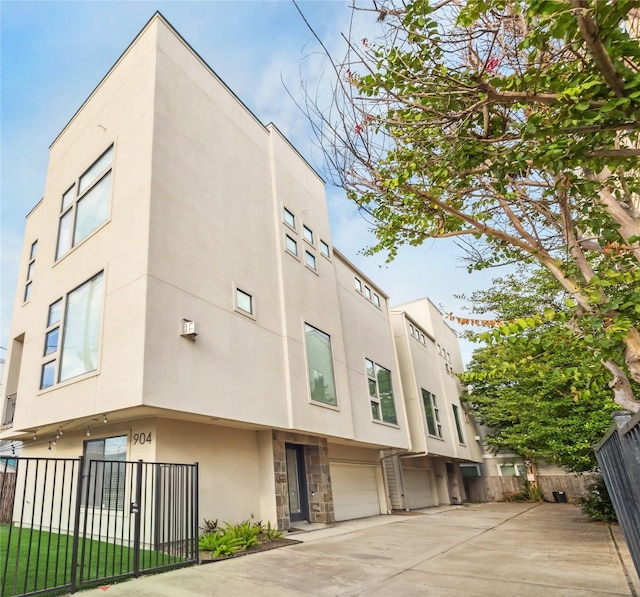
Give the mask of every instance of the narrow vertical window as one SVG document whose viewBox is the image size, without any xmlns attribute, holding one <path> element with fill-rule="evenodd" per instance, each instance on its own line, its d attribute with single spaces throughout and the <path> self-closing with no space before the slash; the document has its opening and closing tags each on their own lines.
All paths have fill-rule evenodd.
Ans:
<svg viewBox="0 0 640 597">
<path fill-rule="evenodd" d="M 360 280 L 356 277 L 355 279 L 354 277 L 354 286 L 357 291 L 361 293 L 362 293 L 362 284 Z"/>
<path fill-rule="evenodd" d="M 305 331 L 310 394 L 313 401 L 335 406 L 337 405 L 337 399 L 331 345 L 331 340 L 329 335 L 305 323 Z"/>
<path fill-rule="evenodd" d="M 373 301 L 376 306 L 380 308 L 381 304 L 380 298 L 378 294 L 374 293 L 373 297 Z"/>
<path fill-rule="evenodd" d="M 459 411 L 458 406 L 454 404 L 452 406 L 454 418 L 455 423 L 457 432 L 458 440 L 460 444 L 465 444 L 464 436 L 463 433 L 461 423 L 459 416 Z"/>
<path fill-rule="evenodd" d="M 330 248 L 328 244 L 324 241 L 320 239 L 320 250 L 322 254 L 323 255 L 328 258 L 330 258 Z"/>
</svg>

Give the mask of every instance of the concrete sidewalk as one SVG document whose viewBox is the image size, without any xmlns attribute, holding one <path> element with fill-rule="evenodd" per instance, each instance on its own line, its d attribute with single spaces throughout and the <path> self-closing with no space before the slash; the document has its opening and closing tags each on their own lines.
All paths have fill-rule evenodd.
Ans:
<svg viewBox="0 0 640 597">
<path fill-rule="evenodd" d="M 103 588 L 84 591 L 82 596 L 135 597 L 218 595 L 272 597 L 357 595 L 376 596 L 519 597 L 640 596 L 640 584 L 619 528 L 587 521 L 576 506 L 561 504 L 524 504 L 490 503 L 477 505 L 429 509 L 407 515 L 382 516 L 347 522 L 294 535 L 304 543 L 247 556 L 140 578 Z"/>
</svg>

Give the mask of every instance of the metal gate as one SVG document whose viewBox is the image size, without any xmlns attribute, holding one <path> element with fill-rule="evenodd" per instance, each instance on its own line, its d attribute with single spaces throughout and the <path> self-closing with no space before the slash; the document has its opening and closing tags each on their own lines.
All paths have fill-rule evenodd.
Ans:
<svg viewBox="0 0 640 597">
<path fill-rule="evenodd" d="M 614 415 L 616 423 L 595 450 L 596 457 L 637 572 L 640 577 L 640 413 L 633 417 L 629 414 L 622 411 Z"/>
<path fill-rule="evenodd" d="M 0 458 L 0 569 L 1 573 L 0 597 L 41 594 L 54 590 L 66 589 L 71 592 L 110 581 L 192 564 L 198 562 L 198 464 L 151 463 L 140 461 L 107 461 L 86 459 L 22 458 Z"/>
</svg>

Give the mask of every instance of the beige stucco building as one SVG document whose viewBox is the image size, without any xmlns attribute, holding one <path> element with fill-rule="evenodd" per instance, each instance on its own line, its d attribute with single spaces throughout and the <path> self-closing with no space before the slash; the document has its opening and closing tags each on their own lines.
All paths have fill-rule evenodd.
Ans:
<svg viewBox="0 0 640 597">
<path fill-rule="evenodd" d="M 457 397 L 460 389 L 454 376 L 442 372 L 449 362 L 435 352 L 436 338 L 451 356 L 452 373 L 462 368 L 456 338 L 430 303 L 421 300 L 390 312 L 387 295 L 332 247 L 323 181 L 273 125 L 262 125 L 160 14 L 156 13 L 51 145 L 44 197 L 28 215 L 5 374 L 4 439 L 23 440 L 22 455 L 200 463 L 200 517 L 210 519 L 271 521 L 286 529 L 298 520 L 328 522 L 465 499 L 459 462 L 481 460 Z M 430 434 L 420 391 L 422 387 L 442 399 L 439 424 L 447 432 L 439 439 Z M 419 329 L 427 341 L 417 346 L 409 328 Z M 398 493 L 403 482 L 414 489 L 402 502 Z M 455 438 L 455 415 L 464 438 Z"/>
</svg>

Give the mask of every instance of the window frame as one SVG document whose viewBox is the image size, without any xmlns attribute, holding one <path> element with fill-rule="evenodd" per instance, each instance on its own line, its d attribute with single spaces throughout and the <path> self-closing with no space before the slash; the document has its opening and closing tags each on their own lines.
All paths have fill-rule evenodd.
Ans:
<svg viewBox="0 0 640 597">
<path fill-rule="evenodd" d="M 307 226 L 308 225 L 303 224 L 302 227 L 302 236 L 304 240 L 312 246 L 316 246 L 314 244 L 314 234 L 312 229 Z"/>
<path fill-rule="evenodd" d="M 294 213 L 290 211 L 287 207 L 283 206 L 283 223 L 287 226 L 292 230 L 297 232 L 296 223 L 296 217 Z M 291 220 L 289 223 L 287 216 L 289 216 Z"/>
<path fill-rule="evenodd" d="M 309 269 L 315 272 L 317 271 L 317 260 L 315 255 L 309 251 L 305 249 L 305 266 Z M 311 264 L 310 262 L 311 259 Z"/>
<path fill-rule="evenodd" d="M 459 407 L 455 404 L 451 404 L 452 408 L 456 430 L 457 431 L 458 441 L 460 445 L 466 445 L 466 443 L 463 432 L 462 425 L 459 415 Z"/>
<path fill-rule="evenodd" d="M 35 268 L 36 254 L 37 256 L 38 239 L 37 239 L 31 243 L 29 254 L 24 291 L 23 296 L 23 303 L 28 303 L 31 297 L 31 293 L 33 286 L 33 276 Z"/>
<path fill-rule="evenodd" d="M 58 231 L 56 239 L 55 257 L 54 262 L 58 262 L 84 241 L 95 233 L 110 220 L 111 199 L 113 184 L 113 171 L 115 148 L 115 144 L 111 143 L 89 167 L 82 172 L 67 189 L 62 195 L 58 220 Z M 80 238 L 75 239 L 78 226 L 78 207 L 84 199 L 88 198 L 107 177 L 111 177 L 105 191 L 106 197 L 105 216 L 103 220 L 97 224 Z M 101 162 L 109 154 L 111 154 L 108 163 L 94 173 L 92 178 L 81 191 L 82 180 L 90 173 L 93 168 Z M 63 235 L 62 221 L 68 221 L 68 227 Z M 63 247 L 60 240 L 65 238 Z M 68 195 L 72 198 L 67 200 Z"/>
<path fill-rule="evenodd" d="M 236 286 L 234 296 L 234 310 L 245 316 L 255 319 L 256 315 L 255 314 L 255 302 L 253 294 L 252 294 L 241 288 Z M 248 311 L 241 306 L 239 299 L 239 295 L 243 295 L 249 299 L 250 310 Z"/>
<path fill-rule="evenodd" d="M 109 436 L 101 438 L 93 438 L 83 442 L 83 451 L 84 461 L 82 499 L 81 506 L 95 508 L 99 507 L 101 510 L 105 510 L 124 513 L 125 509 L 127 489 L 126 479 L 127 473 L 127 455 L 129 448 L 129 434 L 114 436 Z M 89 485 L 93 476 L 91 464 L 91 462 L 108 462 L 112 464 L 109 468 L 113 471 L 113 463 L 117 463 L 116 488 L 116 497 L 115 504 L 113 504 L 111 494 L 113 486 L 111 474 L 107 487 L 106 482 L 105 466 L 100 467 L 96 465 L 93 470 L 97 473 L 101 470 L 102 477 L 99 506 L 95 504 L 97 483 L 93 483 L 93 488 Z M 106 459 L 106 443 L 110 440 L 121 440 L 124 439 L 124 459 Z M 88 457 L 88 445 L 102 442 L 102 459 Z M 109 493 L 109 498 L 106 506 L 104 502 L 105 488 Z"/>
<path fill-rule="evenodd" d="M 42 357 L 39 390 L 44 391 L 88 375 L 95 375 L 99 369 L 105 300 L 105 271 L 103 269 L 62 296 L 48 305 L 46 324 L 44 331 L 44 343 Z M 69 328 L 68 318 L 69 314 L 69 296 L 101 277 L 99 291 L 100 295 L 99 312 L 90 314 L 96 318 L 98 331 L 95 355 L 95 368 L 83 372 L 66 378 L 62 380 L 62 364 L 64 349 L 65 335 Z M 43 386 L 44 370 L 53 363 L 54 376 L 52 385 Z M 51 333 L 57 331 L 57 342 L 55 349 L 48 351 L 47 341 Z"/>
<path fill-rule="evenodd" d="M 307 376 L 309 396 L 309 403 L 335 409 L 339 409 L 338 390 L 336 382 L 334 360 L 331 340 L 331 336 L 322 330 L 304 321 L 303 327 L 305 342 L 305 347 L 307 370 Z M 330 380 L 329 389 L 333 389 L 333 396 L 328 400 L 321 400 L 314 396 L 318 392 L 313 388 L 316 384 L 316 373 L 322 375 L 323 386 L 327 386 L 325 373 L 316 367 L 317 363 L 312 363 L 312 357 L 309 344 L 310 334 L 316 334 L 320 339 L 325 340 L 328 348 L 328 358 L 326 364 L 331 371 L 327 370 L 326 373 L 330 373 Z"/>
<path fill-rule="evenodd" d="M 365 357 L 365 374 L 367 378 L 367 382 L 371 415 L 374 422 L 387 424 L 389 425 L 398 426 L 398 417 L 392 383 L 392 375 L 390 370 L 380 365 L 370 358 Z M 389 420 L 385 419 L 385 412 L 383 408 L 383 400 L 380 390 L 380 383 L 379 372 L 387 372 L 389 381 L 391 401 L 393 408 L 393 420 Z"/>
<path fill-rule="evenodd" d="M 299 260 L 298 247 L 297 240 L 292 237 L 288 234 L 285 234 L 285 251 L 290 255 L 294 257 Z M 291 250 L 289 246 L 289 242 L 291 242 L 295 248 L 295 252 Z"/>
<path fill-rule="evenodd" d="M 437 439 L 444 440 L 442 429 L 442 426 L 436 396 L 427 390 L 421 387 L 423 406 L 425 410 L 425 417 L 427 425 L 427 431 L 429 436 Z M 430 421 L 432 422 L 434 431 L 432 433 L 431 428 Z M 427 407 L 427 399 L 428 401 L 429 407 Z M 431 414 L 431 419 L 428 415 Z"/>
<path fill-rule="evenodd" d="M 331 249 L 328 243 L 326 242 L 322 239 L 320 239 L 320 252 L 325 258 L 330 260 L 331 258 Z"/>
</svg>

